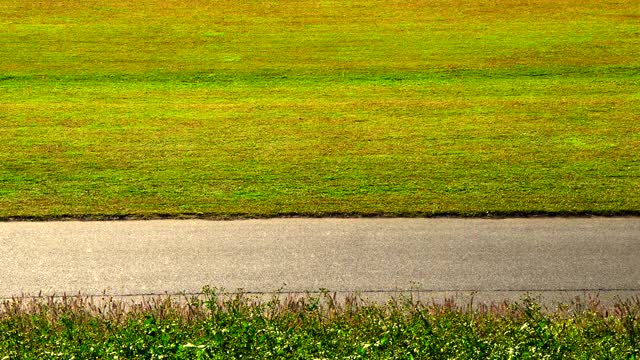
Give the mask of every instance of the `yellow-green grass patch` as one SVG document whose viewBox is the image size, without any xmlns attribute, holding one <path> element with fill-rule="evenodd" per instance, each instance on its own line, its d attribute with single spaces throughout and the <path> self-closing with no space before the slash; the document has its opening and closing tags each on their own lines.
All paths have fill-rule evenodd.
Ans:
<svg viewBox="0 0 640 360">
<path fill-rule="evenodd" d="M 144 1 L 125 3 L 113 1 L 0 2 L 0 218 L 108 217 L 117 216 L 180 216 L 245 217 L 295 215 L 406 215 L 636 214 L 640 212 L 640 41 L 639 8 L 631 1 L 330 1 Z"/>
</svg>

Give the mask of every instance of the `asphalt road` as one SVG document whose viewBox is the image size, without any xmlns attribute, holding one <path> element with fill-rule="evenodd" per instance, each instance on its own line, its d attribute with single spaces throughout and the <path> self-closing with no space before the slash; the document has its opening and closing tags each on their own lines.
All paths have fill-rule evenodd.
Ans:
<svg viewBox="0 0 640 360">
<path fill-rule="evenodd" d="M 355 292 L 383 297 L 401 290 L 410 290 L 422 297 L 467 296 L 492 300 L 520 297 L 523 292 L 565 299 L 597 292 L 606 298 L 640 295 L 640 218 L 539 218 L 516 219 L 286 219 L 226 221 L 180 220 L 77 222 L 0 222 L 0 298 L 24 294 L 92 294 L 129 295 L 198 292 L 204 284 L 226 289 L 257 292 L 317 290 L 323 288 L 340 292 Z"/>
</svg>

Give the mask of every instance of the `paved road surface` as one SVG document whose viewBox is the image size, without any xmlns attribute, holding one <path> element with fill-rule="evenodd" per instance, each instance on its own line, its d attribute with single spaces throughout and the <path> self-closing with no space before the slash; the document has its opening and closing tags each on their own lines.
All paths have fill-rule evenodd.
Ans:
<svg viewBox="0 0 640 360">
<path fill-rule="evenodd" d="M 391 291 L 406 289 L 421 290 L 421 297 L 464 296 L 478 290 L 476 298 L 494 299 L 520 297 L 523 291 L 566 298 L 598 290 L 604 297 L 640 295 L 640 218 L 541 218 L 519 219 L 287 219 L 227 221 L 177 220 L 99 222 L 0 222 L 0 298 L 27 293 L 70 293 L 127 295 L 188 291 L 198 291 L 206 284 L 231 290 L 242 289 L 255 292 L 316 290 L 323 288 L 338 291 L 359 291 L 386 296 Z"/>
</svg>

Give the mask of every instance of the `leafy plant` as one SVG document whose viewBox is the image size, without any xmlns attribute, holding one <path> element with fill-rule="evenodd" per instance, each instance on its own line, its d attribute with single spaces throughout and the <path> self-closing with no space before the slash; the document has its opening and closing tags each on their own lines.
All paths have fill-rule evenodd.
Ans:
<svg viewBox="0 0 640 360">
<path fill-rule="evenodd" d="M 592 299 L 588 304 L 562 305 L 550 311 L 529 298 L 513 303 L 464 305 L 459 307 L 451 300 L 426 304 L 408 299 L 392 299 L 386 303 L 371 303 L 351 294 L 340 300 L 329 292 L 316 296 L 275 296 L 269 300 L 262 300 L 240 293 L 229 295 L 218 289 L 205 288 L 201 296 L 152 298 L 129 303 L 110 298 L 93 298 L 77 297 L 20 298 L 4 301 L 0 315 L 0 354 L 5 358 L 104 358 L 139 359 L 172 358 L 176 359 L 271 358 L 346 358 L 353 359 L 376 358 L 392 359 L 423 358 L 484 358 L 577 359 L 588 358 L 637 359 L 640 303 L 637 297 L 607 307 Z"/>
</svg>

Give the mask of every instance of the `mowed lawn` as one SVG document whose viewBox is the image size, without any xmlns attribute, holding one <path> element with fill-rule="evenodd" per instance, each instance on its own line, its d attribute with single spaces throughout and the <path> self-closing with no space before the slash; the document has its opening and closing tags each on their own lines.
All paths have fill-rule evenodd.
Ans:
<svg viewBox="0 0 640 360">
<path fill-rule="evenodd" d="M 406 0 L 264 0 L 242 1 L 220 0 L 64 1 L 0 0 L 0 218 L 208 216 L 217 218 L 298 215 L 312 216 L 347 215 L 426 216 L 437 215 L 640 214 L 640 8 L 636 0 L 603 1 L 599 0 Z"/>
</svg>

